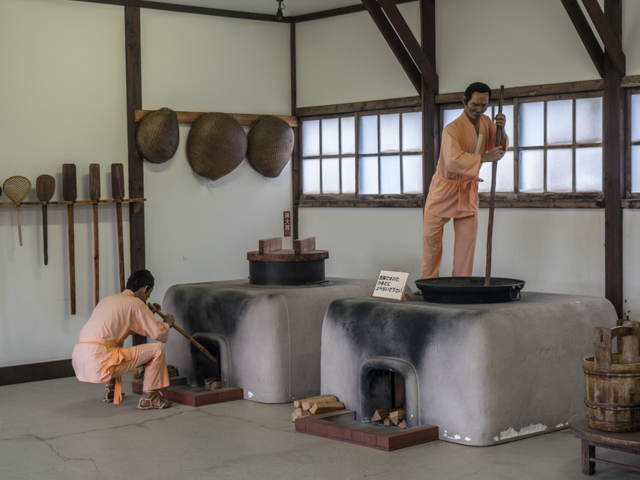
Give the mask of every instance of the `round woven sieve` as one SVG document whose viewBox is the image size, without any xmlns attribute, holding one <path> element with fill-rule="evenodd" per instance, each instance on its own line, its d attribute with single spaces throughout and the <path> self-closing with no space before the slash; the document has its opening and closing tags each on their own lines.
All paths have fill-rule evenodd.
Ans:
<svg viewBox="0 0 640 480">
<path fill-rule="evenodd" d="M 21 247 L 23 245 L 21 232 L 20 209 L 20 204 L 27 196 L 31 190 L 31 182 L 26 177 L 20 176 L 13 176 L 4 181 L 3 185 L 4 191 L 9 198 L 16 203 L 18 215 L 18 223 L 19 241 Z"/>
</svg>

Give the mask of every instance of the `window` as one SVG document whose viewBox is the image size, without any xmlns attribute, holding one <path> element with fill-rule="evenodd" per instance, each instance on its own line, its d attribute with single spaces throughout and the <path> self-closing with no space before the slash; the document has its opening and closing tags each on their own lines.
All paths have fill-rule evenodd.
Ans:
<svg viewBox="0 0 640 480">
<path fill-rule="evenodd" d="M 333 197 L 343 199 L 364 198 L 368 199 L 410 196 L 421 197 L 423 189 L 422 180 L 422 113 L 414 108 L 361 112 L 329 117 L 307 118 L 301 120 L 302 138 L 302 197 L 308 199 Z"/>
<path fill-rule="evenodd" d="M 632 93 L 630 97 L 630 105 L 631 119 L 630 126 L 631 174 L 630 185 L 632 196 L 638 197 L 640 192 L 640 93 Z"/>
<path fill-rule="evenodd" d="M 602 120 L 602 96 L 592 94 L 585 96 L 569 95 L 550 98 L 514 99 L 512 105 L 503 105 L 503 112 L 508 120 L 505 129 L 509 139 L 509 149 L 497 167 L 496 192 L 531 195 L 540 194 L 565 194 L 570 195 L 601 192 L 603 187 Z M 485 181 L 479 185 L 479 192 L 490 192 L 492 174 L 491 164 L 485 163 L 481 168 L 479 176 Z M 443 126 L 452 121 L 462 113 L 462 108 L 443 107 Z M 490 106 L 485 115 L 492 117 L 497 113 L 497 106 Z M 640 133 L 638 133 L 638 145 L 640 145 Z M 637 184 L 640 191 L 640 178 Z"/>
</svg>

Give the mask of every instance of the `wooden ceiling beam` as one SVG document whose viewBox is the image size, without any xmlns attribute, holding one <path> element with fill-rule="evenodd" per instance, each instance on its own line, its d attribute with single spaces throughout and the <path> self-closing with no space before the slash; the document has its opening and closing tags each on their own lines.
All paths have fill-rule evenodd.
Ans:
<svg viewBox="0 0 640 480">
<path fill-rule="evenodd" d="M 417 92 L 421 95 L 422 89 L 422 76 L 420 71 L 414 63 L 410 55 L 376 0 L 362 0 L 362 2 L 385 39 L 398 60 Z"/>
<path fill-rule="evenodd" d="M 597 70 L 602 79 L 604 76 L 604 53 L 583 12 L 576 0 L 561 0 L 568 14 Z"/>
<path fill-rule="evenodd" d="M 620 76 L 625 76 L 626 68 L 626 58 L 623 51 L 618 37 L 614 32 L 604 13 L 600 7 L 597 0 L 582 0 L 583 3 L 599 35 L 605 46 L 605 54 L 609 57 Z"/>
<path fill-rule="evenodd" d="M 433 94 L 437 94 L 439 80 L 435 68 L 425 53 L 422 47 L 413 34 L 407 23 L 397 7 L 394 0 L 377 0 L 397 33 L 397 34 L 420 71 L 428 87 Z"/>
</svg>

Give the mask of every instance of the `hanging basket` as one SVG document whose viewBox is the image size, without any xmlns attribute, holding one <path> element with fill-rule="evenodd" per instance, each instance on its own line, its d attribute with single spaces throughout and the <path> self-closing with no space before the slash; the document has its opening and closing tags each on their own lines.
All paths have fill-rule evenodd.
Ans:
<svg viewBox="0 0 640 480">
<path fill-rule="evenodd" d="M 140 121 L 136 135 L 137 146 L 144 158 L 153 163 L 163 163 L 172 158 L 177 150 L 179 142 L 179 126 L 176 112 L 165 107 L 158 110 L 147 113 Z"/>
<path fill-rule="evenodd" d="M 294 133 L 292 127 L 285 121 L 277 117 L 268 116 L 262 118 L 255 122 L 248 134 L 248 144 L 247 157 L 253 167 L 264 176 L 272 178 L 278 177 L 290 159 L 294 148 Z"/>
<path fill-rule="evenodd" d="M 198 174 L 209 179 L 216 180 L 230 173 L 241 163 L 247 151 L 247 136 L 243 128 L 235 118 L 227 114 L 221 113 L 206 113 L 199 117 L 193 124 L 190 130 L 187 141 L 187 156 L 192 169 Z"/>
</svg>

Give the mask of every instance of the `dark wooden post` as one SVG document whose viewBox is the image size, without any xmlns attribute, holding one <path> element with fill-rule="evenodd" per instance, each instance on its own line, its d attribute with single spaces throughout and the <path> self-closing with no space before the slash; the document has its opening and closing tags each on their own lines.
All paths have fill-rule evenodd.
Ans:
<svg viewBox="0 0 640 480">
<path fill-rule="evenodd" d="M 422 92 L 421 96 L 422 108 L 423 142 L 423 206 L 426 199 L 431 179 L 435 172 L 440 140 L 440 130 L 438 109 L 435 100 L 435 96 L 438 92 L 431 91 L 423 76 L 422 83 Z M 435 0 L 420 0 L 421 28 L 421 46 L 432 65 L 436 66 Z"/>
<path fill-rule="evenodd" d="M 292 239 L 298 239 L 299 235 L 298 222 L 299 224 L 298 206 L 300 197 L 302 193 L 301 180 L 301 154 L 300 145 L 301 135 L 300 124 L 293 128 L 294 134 L 294 148 L 292 154 L 292 197 L 293 201 L 292 212 Z M 296 60 L 296 35 L 295 22 L 290 22 L 290 52 L 291 98 L 291 115 L 296 116 L 297 98 L 297 83 Z"/>
<path fill-rule="evenodd" d="M 140 40 L 141 27 L 140 22 L 140 7 L 124 6 L 125 20 L 126 74 L 127 120 L 129 198 L 144 198 L 143 160 L 137 148 L 135 139 L 137 126 L 135 119 L 135 109 L 142 109 L 141 55 Z M 145 268 L 145 240 L 144 217 L 144 202 L 139 209 L 134 211 L 135 203 L 129 203 L 130 241 L 130 262 L 131 272 Z M 146 338 L 139 335 L 133 335 L 133 345 L 146 343 Z"/>
<path fill-rule="evenodd" d="M 605 218 L 605 297 L 611 301 L 615 308 L 619 318 L 623 317 L 623 221 L 621 201 L 624 193 L 624 154 L 625 111 L 626 97 L 621 86 L 621 74 L 615 67 L 610 57 L 605 54 L 605 63 L 603 111 L 603 137 L 604 149 L 603 153 L 604 171 Z M 617 37 L 621 41 L 622 4 L 621 0 L 605 0 L 605 15 Z"/>
</svg>

